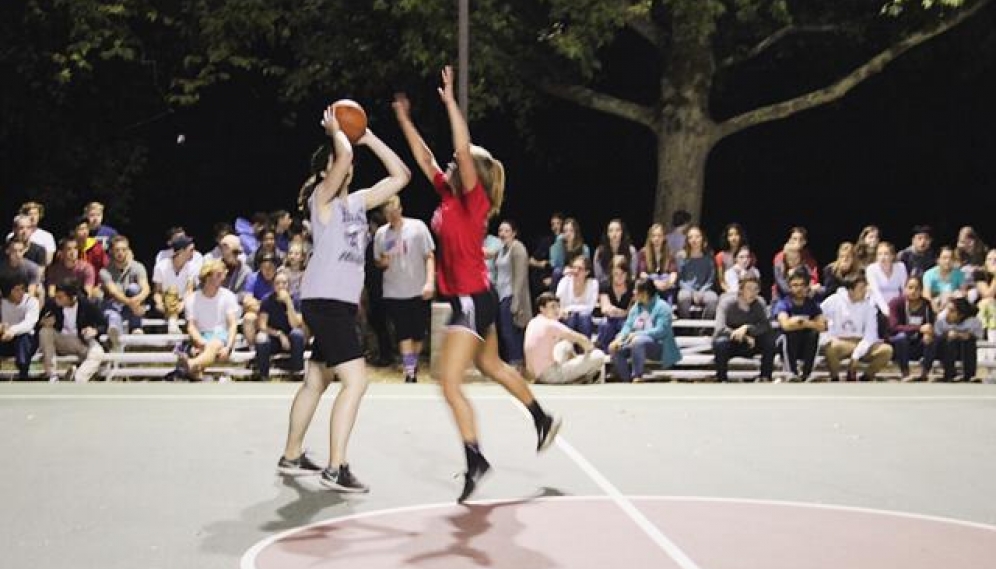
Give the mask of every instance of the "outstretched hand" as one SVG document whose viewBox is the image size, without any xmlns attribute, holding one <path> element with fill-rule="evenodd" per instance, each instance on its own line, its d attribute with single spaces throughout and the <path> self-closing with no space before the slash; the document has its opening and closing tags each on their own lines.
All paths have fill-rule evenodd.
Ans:
<svg viewBox="0 0 996 569">
<path fill-rule="evenodd" d="M 442 100 L 446 104 L 455 102 L 453 87 L 453 73 L 452 66 L 446 65 L 441 72 L 441 78 L 443 86 L 437 89 Z"/>
<path fill-rule="evenodd" d="M 395 93 L 392 107 L 398 120 L 410 119 L 410 112 L 411 104 L 405 93 L 399 92 L 400 93 Z"/>
<path fill-rule="evenodd" d="M 319 122 L 327 134 L 331 137 L 340 130 L 339 124 L 335 116 L 334 110 L 332 105 L 329 105 L 324 111 L 322 120 Z"/>
</svg>

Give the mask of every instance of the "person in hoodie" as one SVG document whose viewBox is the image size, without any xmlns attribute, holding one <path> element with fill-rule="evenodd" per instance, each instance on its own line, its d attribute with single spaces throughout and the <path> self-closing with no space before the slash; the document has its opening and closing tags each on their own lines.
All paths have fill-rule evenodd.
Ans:
<svg viewBox="0 0 996 569">
<path fill-rule="evenodd" d="M 658 297 L 653 281 L 642 277 L 635 283 L 635 301 L 620 332 L 608 346 L 616 375 L 624 382 L 638 382 L 642 380 L 646 358 L 659 360 L 664 368 L 669 368 L 679 361 L 681 357 L 672 326 L 672 307 L 665 301 Z"/>
<path fill-rule="evenodd" d="M 823 301 L 821 308 L 828 322 L 828 334 L 831 339 L 825 350 L 825 355 L 829 369 L 831 381 L 838 381 L 842 360 L 846 358 L 850 360 L 847 372 L 847 381 L 857 380 L 857 366 L 859 362 L 866 364 L 866 369 L 861 378 L 864 381 L 872 381 L 880 370 L 886 366 L 893 356 L 893 347 L 879 339 L 877 309 L 868 295 L 868 283 L 866 277 L 860 273 L 842 281 L 843 287 Z"/>
<path fill-rule="evenodd" d="M 952 297 L 937 318 L 934 328 L 938 342 L 937 351 L 943 362 L 945 381 L 955 381 L 955 362 L 961 360 L 964 381 L 976 380 L 977 366 L 977 341 L 984 336 L 982 324 L 977 315 L 977 307 L 964 297 Z"/>
</svg>

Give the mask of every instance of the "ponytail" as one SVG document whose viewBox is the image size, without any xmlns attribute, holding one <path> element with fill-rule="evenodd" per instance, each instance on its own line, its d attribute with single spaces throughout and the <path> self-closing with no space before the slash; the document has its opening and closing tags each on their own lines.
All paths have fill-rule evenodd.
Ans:
<svg viewBox="0 0 996 569">
<path fill-rule="evenodd" d="M 483 147 L 471 145 L 471 153 L 473 157 L 477 175 L 489 198 L 491 206 L 487 217 L 493 217 L 499 213 L 503 202 L 505 189 L 505 170 L 502 162 L 496 159 Z"/>
</svg>

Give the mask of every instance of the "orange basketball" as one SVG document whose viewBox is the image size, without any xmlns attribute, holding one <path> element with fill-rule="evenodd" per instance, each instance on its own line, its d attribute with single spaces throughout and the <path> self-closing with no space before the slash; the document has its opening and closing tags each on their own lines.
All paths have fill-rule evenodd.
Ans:
<svg viewBox="0 0 996 569">
<path fill-rule="evenodd" d="M 367 116 L 361 105 L 350 99 L 341 99 L 333 103 L 333 109 L 340 128 L 347 137 L 351 143 L 356 143 L 364 134 L 367 128 Z"/>
</svg>

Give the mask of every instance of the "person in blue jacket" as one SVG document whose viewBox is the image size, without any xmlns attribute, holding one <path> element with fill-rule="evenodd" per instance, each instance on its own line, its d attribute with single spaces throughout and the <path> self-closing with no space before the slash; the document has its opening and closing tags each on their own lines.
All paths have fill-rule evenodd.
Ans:
<svg viewBox="0 0 996 569">
<path fill-rule="evenodd" d="M 635 301 L 620 332 L 610 344 L 609 349 L 616 375 L 624 382 L 641 382 L 646 359 L 658 360 L 665 369 L 680 361 L 682 357 L 675 338 L 672 326 L 672 307 L 658 296 L 653 281 L 642 277 L 635 284 Z"/>
</svg>

